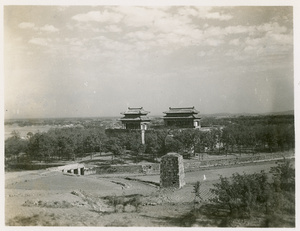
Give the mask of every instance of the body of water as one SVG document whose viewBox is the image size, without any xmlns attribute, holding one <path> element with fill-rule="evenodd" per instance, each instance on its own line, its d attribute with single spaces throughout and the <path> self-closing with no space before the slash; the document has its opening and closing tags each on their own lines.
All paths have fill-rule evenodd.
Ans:
<svg viewBox="0 0 300 231">
<path fill-rule="evenodd" d="M 10 137 L 12 132 L 14 131 L 18 131 L 19 132 L 21 137 L 26 137 L 28 132 L 32 132 L 34 134 L 38 132 L 45 132 L 49 130 L 51 128 L 58 127 L 56 126 L 45 125 L 41 125 L 25 126 L 21 127 L 17 125 L 5 125 L 4 128 L 4 138 L 6 139 Z"/>
</svg>

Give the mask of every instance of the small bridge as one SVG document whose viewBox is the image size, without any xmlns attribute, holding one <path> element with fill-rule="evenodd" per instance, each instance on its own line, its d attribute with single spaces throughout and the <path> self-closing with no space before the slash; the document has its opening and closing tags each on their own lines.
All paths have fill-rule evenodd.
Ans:
<svg viewBox="0 0 300 231">
<path fill-rule="evenodd" d="M 85 167 L 83 164 L 77 164 L 79 163 L 74 164 L 71 164 L 63 166 L 56 167 L 58 171 L 62 171 L 64 173 L 69 173 L 77 175 L 84 175 L 84 171 Z"/>
</svg>

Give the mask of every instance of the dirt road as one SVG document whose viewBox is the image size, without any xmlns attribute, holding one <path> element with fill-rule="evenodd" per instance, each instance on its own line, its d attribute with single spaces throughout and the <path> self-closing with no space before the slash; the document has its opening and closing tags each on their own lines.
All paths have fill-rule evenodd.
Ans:
<svg viewBox="0 0 300 231">
<path fill-rule="evenodd" d="M 130 180 L 126 179 L 127 175 L 110 175 L 102 178 L 100 175 L 80 176 L 76 176 L 64 175 L 59 172 L 39 171 L 31 171 L 12 173 L 6 173 L 5 180 L 5 218 L 6 224 L 13 225 L 38 225 L 73 226 L 176 226 L 175 218 L 185 213 L 190 210 L 191 206 L 190 202 L 193 201 L 193 185 L 197 180 L 202 183 L 201 190 L 201 194 L 205 200 L 211 197 L 210 189 L 214 183 L 218 181 L 219 175 L 230 176 L 235 172 L 244 173 L 250 173 L 259 172 L 262 170 L 268 172 L 271 166 L 275 165 L 274 161 L 269 163 L 248 165 L 223 168 L 207 169 L 202 171 L 190 172 L 186 172 L 185 177 L 186 184 L 182 189 L 176 190 L 168 190 L 160 189 L 154 185 L 144 183 L 141 181 L 150 181 L 155 183 L 159 183 L 159 175 L 131 175 Z M 125 211 L 119 211 L 115 213 L 113 207 L 108 205 L 103 197 L 115 195 L 119 196 L 123 195 L 124 197 L 136 194 L 142 195 L 142 205 L 138 213 L 132 206 L 127 206 Z"/>
</svg>

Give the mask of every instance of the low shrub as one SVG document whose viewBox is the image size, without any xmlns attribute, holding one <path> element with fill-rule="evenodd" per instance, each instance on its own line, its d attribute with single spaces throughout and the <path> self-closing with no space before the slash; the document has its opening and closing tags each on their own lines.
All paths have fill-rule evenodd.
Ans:
<svg viewBox="0 0 300 231">
<path fill-rule="evenodd" d="M 210 191 L 216 195 L 211 201 L 229 209 L 231 216 L 236 217 L 247 217 L 251 216 L 251 212 L 254 208 L 259 206 L 267 202 L 269 193 L 269 189 L 267 180 L 267 176 L 265 172 L 250 174 L 245 174 L 241 175 L 237 173 L 233 174 L 230 179 L 220 176 L 220 183 L 214 184 L 214 188 Z"/>
</svg>

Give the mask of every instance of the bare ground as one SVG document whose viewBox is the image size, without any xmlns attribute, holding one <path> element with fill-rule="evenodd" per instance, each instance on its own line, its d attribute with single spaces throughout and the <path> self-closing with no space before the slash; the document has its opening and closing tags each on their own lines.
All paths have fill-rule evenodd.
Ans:
<svg viewBox="0 0 300 231">
<path fill-rule="evenodd" d="M 203 217 L 199 217 L 195 220 L 190 220 L 185 217 L 192 210 L 194 197 L 193 192 L 193 184 L 197 181 L 201 181 L 201 195 L 204 200 L 208 200 L 212 195 L 210 189 L 214 183 L 218 181 L 219 175 L 230 176 L 235 172 L 244 173 L 250 173 L 259 172 L 262 170 L 269 171 L 270 167 L 275 165 L 274 161 L 265 163 L 221 168 L 215 168 L 192 172 L 186 172 L 185 177 L 186 185 L 181 189 L 159 189 L 156 184 L 159 182 L 159 175 L 131 175 L 121 174 L 101 176 L 102 175 L 78 176 L 63 175 L 61 172 L 51 172 L 46 170 L 17 172 L 6 173 L 5 180 L 5 219 L 6 225 L 31 226 L 115 226 L 123 227 L 130 226 L 158 227 L 187 226 L 218 226 L 217 222 Z M 124 207 L 117 205 L 116 208 L 108 203 L 108 198 L 114 195 L 125 200 L 129 200 L 135 196 L 140 195 L 141 204 L 137 209 L 133 205 L 129 203 Z M 206 180 L 202 180 L 205 174 Z M 155 184 L 148 184 L 152 182 Z"/>
</svg>

